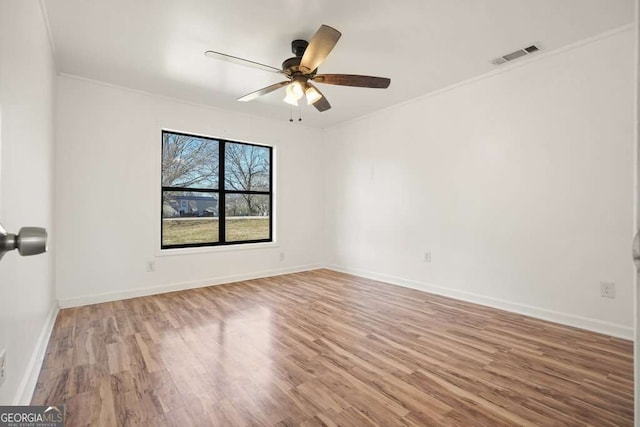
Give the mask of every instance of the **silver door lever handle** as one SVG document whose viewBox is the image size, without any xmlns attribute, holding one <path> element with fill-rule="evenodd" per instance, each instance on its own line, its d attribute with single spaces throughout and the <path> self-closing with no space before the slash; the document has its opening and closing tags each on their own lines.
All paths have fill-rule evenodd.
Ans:
<svg viewBox="0 0 640 427">
<path fill-rule="evenodd" d="M 36 255 L 47 251 L 47 233 L 46 229 L 37 227 L 22 227 L 17 235 L 8 233 L 0 223 L 0 260 L 8 252 L 12 250 L 17 249 L 21 256 L 25 256 Z"/>
</svg>

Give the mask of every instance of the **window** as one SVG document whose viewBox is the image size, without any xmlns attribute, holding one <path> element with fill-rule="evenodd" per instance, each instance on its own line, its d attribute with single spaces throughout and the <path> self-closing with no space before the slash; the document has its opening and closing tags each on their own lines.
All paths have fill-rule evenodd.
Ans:
<svg viewBox="0 0 640 427">
<path fill-rule="evenodd" d="M 161 245 L 162 249 L 223 245 L 272 241 L 272 148 L 264 146 L 166 131 L 162 131 L 162 168 Z"/>
</svg>

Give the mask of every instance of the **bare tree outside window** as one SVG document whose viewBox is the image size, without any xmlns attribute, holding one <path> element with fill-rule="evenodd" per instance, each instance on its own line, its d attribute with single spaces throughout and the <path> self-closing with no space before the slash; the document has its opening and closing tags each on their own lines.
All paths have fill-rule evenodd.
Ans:
<svg viewBox="0 0 640 427">
<path fill-rule="evenodd" d="M 225 148 L 225 173 L 224 177 L 226 190 L 247 191 L 269 191 L 270 165 L 270 155 L 269 148 L 252 145 L 228 143 Z M 262 198 L 257 197 L 253 194 L 248 194 L 244 193 L 242 198 L 246 206 L 246 215 L 253 216 L 262 216 L 266 215 L 265 210 L 266 206 Z M 238 212 L 238 207 L 234 206 L 234 211 Z"/>
<path fill-rule="evenodd" d="M 172 133 L 163 133 L 162 186 L 208 188 L 214 189 L 218 187 L 219 170 L 218 153 L 218 141 L 180 134 Z"/>
</svg>

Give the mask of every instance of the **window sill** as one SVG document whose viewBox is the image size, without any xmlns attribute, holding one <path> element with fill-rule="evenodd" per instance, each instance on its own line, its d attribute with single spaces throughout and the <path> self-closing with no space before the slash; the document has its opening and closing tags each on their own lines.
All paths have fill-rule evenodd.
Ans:
<svg viewBox="0 0 640 427">
<path fill-rule="evenodd" d="M 277 248 L 280 246 L 275 242 L 262 242 L 260 243 L 253 243 L 233 245 L 228 245 L 190 248 L 163 249 L 156 250 L 155 257 L 174 256 L 223 252 L 227 252 L 251 250 Z"/>
</svg>

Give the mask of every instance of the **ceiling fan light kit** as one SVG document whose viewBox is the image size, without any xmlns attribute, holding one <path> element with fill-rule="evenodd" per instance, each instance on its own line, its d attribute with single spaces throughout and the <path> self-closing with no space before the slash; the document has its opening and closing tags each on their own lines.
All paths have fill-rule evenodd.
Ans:
<svg viewBox="0 0 640 427">
<path fill-rule="evenodd" d="M 286 87 L 286 96 L 283 100 L 287 103 L 294 106 L 298 106 L 298 102 L 303 96 L 303 92 L 301 87 L 298 82 L 293 82 Z"/>
<path fill-rule="evenodd" d="M 308 105 L 311 105 L 318 101 L 323 97 L 315 87 L 309 85 L 305 91 L 305 93 L 307 100 Z"/>
<path fill-rule="evenodd" d="M 302 86 L 307 82 L 301 80 L 295 77 L 292 82 L 286 86 L 286 96 L 284 99 L 285 102 L 294 106 L 298 106 L 298 101 L 305 95 L 305 91 Z"/>
<path fill-rule="evenodd" d="M 286 95 L 283 101 L 294 106 L 298 106 L 298 102 L 306 95 L 307 105 L 312 105 L 320 112 L 326 111 L 332 107 L 326 98 L 311 82 L 326 84 L 357 87 L 387 89 L 391 83 L 389 78 L 359 75 L 339 74 L 317 74 L 318 66 L 322 64 L 341 36 L 339 31 L 327 25 L 322 25 L 309 42 L 302 40 L 294 40 L 291 44 L 291 50 L 295 56 L 284 61 L 281 69 L 253 61 L 214 51 L 205 51 L 206 56 L 271 72 L 282 74 L 289 79 L 269 86 L 268 86 L 238 98 L 238 101 L 247 102 L 286 86 Z"/>
<path fill-rule="evenodd" d="M 301 82 L 295 79 L 293 82 L 286 86 L 286 95 L 283 101 L 294 106 L 298 106 L 298 103 L 305 95 L 307 100 L 307 105 L 311 105 L 320 100 L 322 96 L 318 90 L 313 86 L 306 82 Z"/>
</svg>

